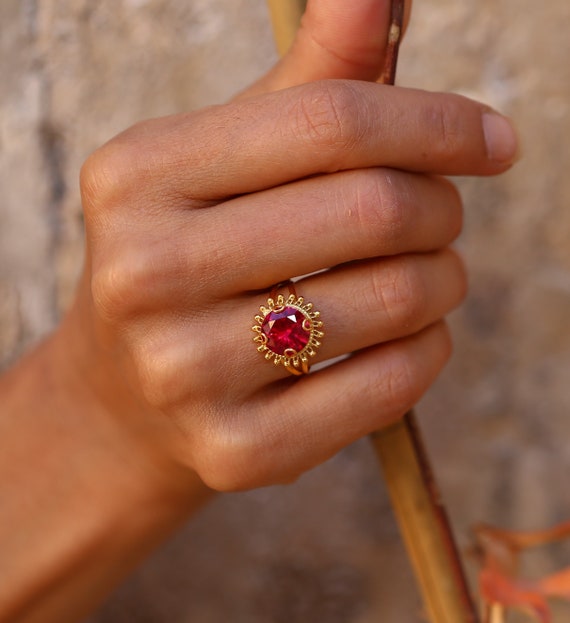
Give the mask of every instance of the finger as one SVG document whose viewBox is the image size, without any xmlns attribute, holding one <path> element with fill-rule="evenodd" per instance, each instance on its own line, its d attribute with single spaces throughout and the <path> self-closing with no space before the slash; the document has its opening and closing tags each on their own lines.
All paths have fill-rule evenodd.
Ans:
<svg viewBox="0 0 570 623">
<path fill-rule="evenodd" d="M 315 174 L 357 168 L 381 166 L 448 175 L 488 175 L 504 172 L 517 157 L 517 138 L 509 122 L 483 105 L 456 95 L 440 94 L 360 82 L 327 81 L 302 86 L 250 100 L 186 115 L 163 118 L 140 124 L 121 134 L 89 158 L 83 169 L 82 182 L 88 212 L 90 203 L 113 205 L 125 203 L 130 195 L 140 198 L 141 188 L 145 188 L 145 201 L 158 205 L 196 201 L 207 202 L 271 187 Z"/>
<path fill-rule="evenodd" d="M 105 265 L 113 273 L 106 278 L 106 287 L 116 290 L 113 298 L 123 302 L 135 313 L 166 308 L 196 308 L 198 298 L 207 303 L 254 290 L 268 290 L 276 283 L 350 261 L 406 253 L 431 251 L 448 246 L 459 234 L 462 222 L 461 200 L 455 187 L 445 178 L 406 173 L 390 169 L 363 169 L 312 178 L 255 194 L 240 197 L 217 206 L 198 211 L 176 211 L 158 232 L 154 225 L 141 232 L 142 222 L 126 219 L 115 229 L 113 238 L 99 242 L 99 250 L 94 261 L 94 270 L 106 272 Z"/>
<path fill-rule="evenodd" d="M 325 336 L 310 363 L 316 364 L 359 350 L 414 334 L 442 318 L 459 305 L 465 297 L 467 280 L 462 260 L 454 251 L 448 249 L 434 253 L 402 256 L 347 265 L 295 282 L 297 293 L 313 304 L 315 310 L 319 311 Z M 281 366 L 269 365 L 266 359 L 253 349 L 247 352 L 244 340 L 234 335 L 234 341 L 225 345 L 223 349 L 228 355 L 232 347 L 243 370 L 249 370 L 250 380 L 245 391 L 252 392 L 267 383 L 287 376 L 288 372 Z M 267 298 L 259 297 L 260 305 L 267 305 Z M 234 350 L 238 342 L 242 345 L 239 354 Z M 245 322 L 246 308 L 240 312 Z"/>
<path fill-rule="evenodd" d="M 246 401 L 276 381 L 288 378 L 291 374 L 281 365 L 275 365 L 258 352 L 252 328 L 261 305 L 267 305 L 268 293 L 222 301 L 205 309 L 199 302 L 185 313 L 178 310 L 167 314 L 140 314 L 121 324 L 121 335 L 136 367 L 140 386 L 145 388 L 147 400 L 153 405 L 169 409 L 174 405 L 184 405 L 187 401 L 214 395 L 222 397 L 230 404 Z M 308 277 L 297 283 L 297 291 L 318 310 L 324 324 L 322 344 L 309 363 L 314 364 L 382 343 L 387 343 L 415 333 L 440 319 L 460 303 L 466 292 L 466 280 L 462 262 L 454 252 L 448 250 L 435 253 L 400 256 L 339 267 L 331 271 Z"/>
<path fill-rule="evenodd" d="M 409 409 L 431 385 L 450 355 L 451 347 L 448 333 L 444 323 L 438 323 L 411 337 L 369 349 L 316 374 L 272 388 L 259 398 L 256 409 L 249 402 L 246 414 L 234 414 L 231 423 L 220 426 L 214 422 L 215 431 L 207 437 L 213 452 L 203 453 L 197 470 L 208 485 L 216 489 L 227 490 L 250 488 L 280 481 L 287 482 L 332 456 L 345 446 L 373 431 L 392 423 Z M 209 456 L 215 456 L 223 449 L 224 461 L 209 461 Z"/>
<path fill-rule="evenodd" d="M 343 0 L 311 0 L 308 5 L 299 30 L 291 48 L 281 61 L 265 76 L 241 95 L 249 96 L 285 88 L 321 79 L 348 79 L 376 81 L 384 66 L 390 19 L 391 0 L 360 0 L 354 3 Z M 406 2 L 405 25 L 409 19 L 411 1 Z"/>
<path fill-rule="evenodd" d="M 209 283 L 229 295 L 245 291 L 267 289 L 276 283 L 350 261 L 415 252 L 431 251 L 448 246 L 459 235 L 462 223 L 462 203 L 456 188 L 445 178 L 406 173 L 391 169 L 361 169 L 308 179 L 252 195 L 241 197 L 197 214 L 193 226 L 195 243 L 190 253 L 177 255 L 185 263 L 172 268 L 172 279 L 180 272 L 211 275 Z M 228 243 L 217 247 L 215 259 L 206 251 L 213 239 L 223 240 Z"/>
</svg>

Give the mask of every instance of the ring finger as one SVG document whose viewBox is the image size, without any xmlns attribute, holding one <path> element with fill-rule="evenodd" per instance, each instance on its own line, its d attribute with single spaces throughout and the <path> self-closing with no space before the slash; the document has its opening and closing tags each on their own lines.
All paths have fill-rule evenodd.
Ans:
<svg viewBox="0 0 570 623">
<path fill-rule="evenodd" d="M 413 335 L 442 318 L 462 301 L 466 288 L 466 278 L 462 262 L 454 251 L 447 249 L 429 253 L 410 254 L 341 265 L 329 271 L 306 277 L 295 284 L 298 292 L 320 312 L 324 336 L 310 364 L 326 361 L 345 354 Z M 267 291 L 263 294 L 249 294 L 219 302 L 205 315 L 189 317 L 169 315 L 157 326 L 155 314 L 144 315 L 129 324 L 125 336 L 140 375 L 151 384 L 160 386 L 162 394 L 169 404 L 184 404 L 189 395 L 225 394 L 233 399 L 246 400 L 279 379 L 287 378 L 290 374 L 283 365 L 274 365 L 258 352 L 251 329 L 260 306 L 267 305 Z M 136 337 L 142 334 L 146 336 L 142 341 Z"/>
<path fill-rule="evenodd" d="M 466 278 L 462 262 L 455 252 L 449 249 L 425 254 L 415 254 L 362 262 L 341 266 L 327 272 L 305 278 L 295 284 L 297 292 L 314 305 L 314 309 L 319 311 L 323 326 L 318 329 L 325 334 L 309 363 L 318 363 L 345 354 L 414 334 L 442 318 L 462 301 L 466 290 Z M 282 365 L 269 365 L 264 357 L 250 348 L 250 352 L 241 352 L 239 358 L 246 361 L 245 367 L 250 370 L 251 381 L 247 389 L 257 389 L 266 383 L 288 375 Z M 245 316 L 245 309 L 239 314 Z"/>
</svg>

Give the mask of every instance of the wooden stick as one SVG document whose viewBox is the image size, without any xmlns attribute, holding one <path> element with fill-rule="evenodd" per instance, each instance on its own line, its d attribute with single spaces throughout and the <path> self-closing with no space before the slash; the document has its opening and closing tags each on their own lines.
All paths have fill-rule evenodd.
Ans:
<svg viewBox="0 0 570 623">
<path fill-rule="evenodd" d="M 274 37 L 279 54 L 282 56 L 286 53 L 293 41 L 306 7 L 307 0 L 267 0 L 270 12 L 273 29 Z"/>
<path fill-rule="evenodd" d="M 387 486 L 394 510 L 423 598 L 428 617 L 432 623 L 476 623 L 478 619 L 469 591 L 450 525 L 447 518 L 413 412 L 409 412 L 400 422 L 371 435 L 372 442 L 384 472 Z M 306 4 L 305 0 L 267 0 L 270 6 L 276 40 L 281 54 L 288 50 L 293 40 Z M 403 27 L 405 0 L 392 0 L 390 26 L 384 68 L 380 80 L 383 84 L 394 84 L 398 54 Z M 492 614 L 500 622 L 502 613 L 496 612 Z"/>
<path fill-rule="evenodd" d="M 475 623 L 478 619 L 468 588 L 453 536 L 413 413 L 409 412 L 401 421 L 371 435 L 372 443 L 382 466 L 392 504 L 422 595 L 429 620 L 433 623 Z"/>
</svg>

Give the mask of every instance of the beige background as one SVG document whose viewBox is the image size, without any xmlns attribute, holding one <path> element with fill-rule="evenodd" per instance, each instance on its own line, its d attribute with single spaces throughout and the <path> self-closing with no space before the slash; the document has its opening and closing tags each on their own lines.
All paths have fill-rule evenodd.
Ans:
<svg viewBox="0 0 570 623">
<path fill-rule="evenodd" d="M 452 318 L 457 347 L 453 362 L 418 410 L 461 544 L 468 543 L 468 527 L 480 519 L 518 528 L 543 526 L 570 516 L 570 377 L 570 182 L 567 138 L 570 133 L 570 4 L 565 0 L 534 2 L 527 0 L 416 0 L 414 20 L 401 56 L 399 83 L 434 89 L 450 89 L 478 97 L 512 115 L 519 124 L 525 155 L 513 171 L 498 180 L 460 180 L 466 204 L 466 228 L 460 244 L 472 270 L 470 299 Z M 110 136 L 141 118 L 186 110 L 223 100 L 267 68 L 275 58 L 264 0 L 4 0 L 0 1 L 0 352 L 5 366 L 53 326 L 69 300 L 82 260 L 82 227 L 77 185 L 78 168 L 87 154 Z M 134 576 L 91 621 L 99 623 L 137 622 L 256 623 L 416 622 L 420 608 L 373 456 L 364 440 L 291 486 L 221 497 Z M 570 552 L 558 549 L 534 556 L 533 572 L 570 563 Z"/>
</svg>

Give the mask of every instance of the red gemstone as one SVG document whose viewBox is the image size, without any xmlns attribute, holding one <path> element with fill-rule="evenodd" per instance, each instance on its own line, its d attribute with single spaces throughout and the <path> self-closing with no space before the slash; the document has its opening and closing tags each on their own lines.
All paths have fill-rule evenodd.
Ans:
<svg viewBox="0 0 570 623">
<path fill-rule="evenodd" d="M 306 316 L 299 310 L 290 306 L 286 306 L 270 312 L 266 316 L 261 326 L 262 333 L 267 337 L 267 341 L 266 345 L 270 350 L 279 355 L 292 355 L 287 351 L 291 350 L 298 354 L 306 346 L 309 341 L 310 335 L 310 324 Z"/>
</svg>

